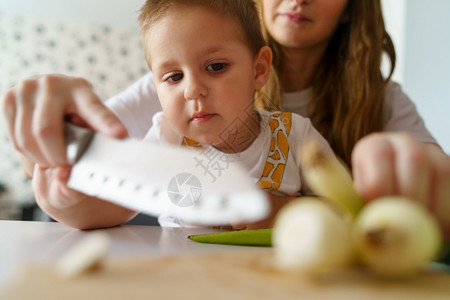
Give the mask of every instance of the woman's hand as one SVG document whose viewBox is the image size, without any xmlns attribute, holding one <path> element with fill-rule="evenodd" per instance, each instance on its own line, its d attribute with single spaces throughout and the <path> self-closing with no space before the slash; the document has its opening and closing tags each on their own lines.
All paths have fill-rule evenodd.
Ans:
<svg viewBox="0 0 450 300">
<path fill-rule="evenodd" d="M 106 201 L 94 197 L 90 197 L 68 188 L 67 183 L 70 172 L 70 167 L 65 167 L 45 168 L 35 165 L 33 177 L 33 187 L 36 201 L 41 208 L 54 219 L 74 228 L 83 229 L 89 229 L 107 227 L 123 224 L 136 215 L 136 212 L 127 209 Z"/>
<path fill-rule="evenodd" d="M 232 225 L 234 229 L 242 230 L 245 229 L 257 229 L 272 228 L 275 222 L 275 218 L 280 209 L 286 204 L 294 199 L 298 198 L 296 197 L 277 196 L 267 192 L 266 193 L 268 196 L 271 208 L 270 213 L 266 218 L 260 221 L 254 223 L 242 224 L 234 224 Z"/>
<path fill-rule="evenodd" d="M 355 189 L 368 201 L 387 195 L 399 195 L 408 197 L 424 204 L 434 213 L 447 232 L 450 233 L 450 157 L 444 153 L 438 145 L 429 143 L 423 143 L 416 140 L 408 134 L 402 133 L 379 133 L 369 135 L 358 142 L 352 154 L 352 161 Z"/>
<path fill-rule="evenodd" d="M 114 137 L 125 137 L 127 133 L 125 128 L 113 113 L 107 108 L 93 91 L 89 83 L 85 79 L 69 77 L 61 75 L 46 75 L 24 80 L 4 94 L 1 100 L 1 110 L 9 139 L 16 149 L 22 154 L 25 167 L 37 163 L 42 167 L 54 167 L 68 164 L 66 156 L 63 134 L 64 128 L 64 120 L 69 119 L 73 122 L 93 129 Z M 30 175 L 30 168 L 25 168 L 26 173 Z"/>
</svg>

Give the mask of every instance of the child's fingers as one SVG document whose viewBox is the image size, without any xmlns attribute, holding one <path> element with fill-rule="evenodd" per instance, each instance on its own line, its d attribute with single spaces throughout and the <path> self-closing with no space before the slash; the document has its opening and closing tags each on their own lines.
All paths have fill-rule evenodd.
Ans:
<svg viewBox="0 0 450 300">
<path fill-rule="evenodd" d="M 44 168 L 36 164 L 33 176 L 33 188 L 36 197 L 36 201 L 43 210 L 49 212 L 57 210 L 65 209 L 76 204 L 78 202 L 77 197 L 71 197 L 71 191 L 67 186 L 67 182 L 70 172 L 70 167 Z"/>
</svg>

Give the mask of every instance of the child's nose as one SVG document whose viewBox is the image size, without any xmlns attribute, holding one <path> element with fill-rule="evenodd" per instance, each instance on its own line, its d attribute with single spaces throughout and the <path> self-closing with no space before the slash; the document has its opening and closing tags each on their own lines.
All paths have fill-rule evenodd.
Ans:
<svg viewBox="0 0 450 300">
<path fill-rule="evenodd" d="M 186 80 L 187 84 L 185 88 L 184 95 L 185 99 L 188 100 L 198 100 L 202 97 L 206 96 L 208 92 L 206 85 L 201 82 L 198 78 L 192 78 L 188 80 Z"/>
</svg>

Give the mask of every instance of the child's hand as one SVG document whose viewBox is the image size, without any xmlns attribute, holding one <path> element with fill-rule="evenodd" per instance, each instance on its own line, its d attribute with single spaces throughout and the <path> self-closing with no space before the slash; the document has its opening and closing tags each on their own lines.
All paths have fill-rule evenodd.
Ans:
<svg viewBox="0 0 450 300">
<path fill-rule="evenodd" d="M 249 229 L 249 230 L 253 229 L 257 229 L 272 228 L 275 222 L 275 218 L 278 212 L 283 206 L 297 197 L 293 197 L 277 196 L 270 193 L 266 192 L 269 198 L 271 209 L 270 213 L 268 217 L 260 221 L 254 223 L 242 224 L 233 224 L 233 228 L 238 230 Z"/>
<path fill-rule="evenodd" d="M 370 135 L 360 140 L 355 147 L 352 156 L 352 161 L 355 186 L 359 194 L 369 201 L 378 197 L 388 195 L 402 195 L 424 203 L 436 215 L 443 226 L 450 232 L 450 157 L 443 152 L 437 145 L 419 142 L 409 135 L 401 133 L 381 133 Z"/>
<path fill-rule="evenodd" d="M 59 75 L 46 75 L 25 80 L 9 90 L 1 98 L 1 110 L 9 138 L 16 149 L 25 157 L 43 167 L 67 165 L 67 161 L 63 136 L 63 123 L 66 118 L 78 123 L 111 136 L 122 137 L 127 135 L 126 129 L 117 118 L 101 101 L 93 91 L 87 80 Z"/>
</svg>

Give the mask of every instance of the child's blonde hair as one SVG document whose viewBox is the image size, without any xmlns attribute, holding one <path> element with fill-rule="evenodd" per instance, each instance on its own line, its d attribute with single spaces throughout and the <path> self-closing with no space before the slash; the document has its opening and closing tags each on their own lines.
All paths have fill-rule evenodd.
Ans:
<svg viewBox="0 0 450 300">
<path fill-rule="evenodd" d="M 396 58 L 393 43 L 385 28 L 380 0 L 349 0 L 346 9 L 345 13 L 348 20 L 339 25 L 331 40 L 315 75 L 313 100 L 310 105 L 310 117 L 314 125 L 328 141 L 336 153 L 350 165 L 351 153 L 356 142 L 364 136 L 372 132 L 381 131 L 386 86 L 394 70 Z M 280 73 L 282 72 L 283 52 L 282 46 L 273 39 L 264 28 L 264 34 L 274 54 L 274 68 Z M 388 75 L 384 78 L 381 71 L 381 60 L 384 52 L 391 63 L 391 69 Z M 255 0 L 262 13 L 262 0 Z M 281 102 L 276 104 L 281 106 Z"/>
<path fill-rule="evenodd" d="M 255 57 L 259 53 L 260 49 L 267 44 L 262 33 L 259 16 L 253 0 L 147 0 L 140 10 L 138 19 L 141 32 L 141 36 L 145 44 L 145 38 L 148 28 L 166 14 L 173 5 L 195 6 L 200 6 L 212 11 L 220 15 L 229 17 L 235 21 L 239 26 L 244 34 L 245 42 Z M 263 107 L 270 107 L 271 99 L 265 94 L 266 87 L 263 88 L 255 93 L 256 106 Z M 270 85 L 270 89 L 274 88 Z M 259 104 L 264 102 L 266 104 Z"/>
</svg>

